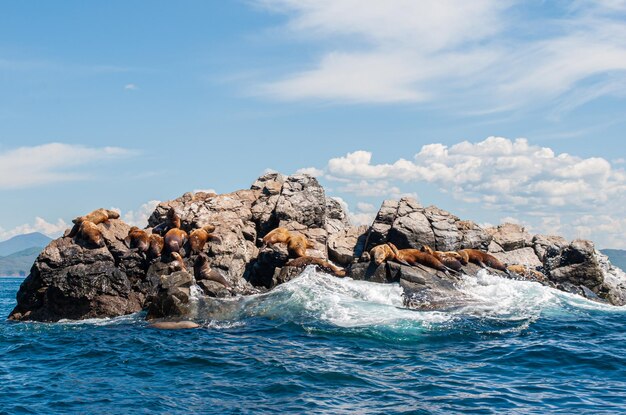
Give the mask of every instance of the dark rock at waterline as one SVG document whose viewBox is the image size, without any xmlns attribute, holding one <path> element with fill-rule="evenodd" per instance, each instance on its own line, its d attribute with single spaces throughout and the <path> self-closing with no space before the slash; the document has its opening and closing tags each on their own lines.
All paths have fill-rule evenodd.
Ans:
<svg viewBox="0 0 626 415">
<path fill-rule="evenodd" d="M 184 317 L 189 316 L 191 303 L 191 287 L 195 282 L 193 276 L 185 271 L 177 271 L 171 274 L 161 276 L 155 294 L 148 298 L 148 308 L 147 319 L 154 319 L 168 317 Z"/>
</svg>

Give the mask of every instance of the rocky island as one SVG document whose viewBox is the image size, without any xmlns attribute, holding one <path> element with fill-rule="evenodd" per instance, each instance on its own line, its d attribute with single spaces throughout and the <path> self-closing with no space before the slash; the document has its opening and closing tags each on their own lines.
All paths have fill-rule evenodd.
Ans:
<svg viewBox="0 0 626 415">
<path fill-rule="evenodd" d="M 17 304 L 8 319 L 54 322 L 63 319 L 80 319 L 119 316 L 146 310 L 148 319 L 179 320 L 189 318 L 189 307 L 193 289 L 199 289 L 207 297 L 228 297 L 263 293 L 299 275 L 306 266 L 315 266 L 335 276 L 382 283 L 398 282 L 403 289 L 405 306 L 417 309 L 443 309 L 461 304 L 463 300 L 456 288 L 462 274 L 473 276 L 482 269 L 477 264 L 465 261 L 458 272 L 446 266 L 439 270 L 421 263 L 402 261 L 395 253 L 380 263 L 369 254 L 373 248 L 382 245 L 413 253 L 428 247 L 443 254 L 473 249 L 487 254 L 509 267 L 489 270 L 508 278 L 526 279 L 613 305 L 626 305 L 626 279 L 590 241 L 580 240 L 569 242 L 560 236 L 530 235 L 522 226 L 507 224 L 487 229 L 433 206 L 425 207 L 412 198 L 384 201 L 371 226 L 352 226 L 339 202 L 328 196 L 315 178 L 305 174 L 288 176 L 271 173 L 260 177 L 248 189 L 220 195 L 202 192 L 190 193 L 158 205 L 144 230 L 133 228 L 113 214 L 97 221 L 81 224 L 77 217 L 75 228 L 49 244 L 37 258 L 17 294 Z M 151 250 L 151 235 L 157 235 L 173 217 L 179 222 L 173 228 L 188 236 L 201 228 L 206 235 L 192 247 L 186 238 L 177 248 Z M 278 227 L 306 241 L 301 254 L 289 243 L 268 243 L 267 235 Z M 146 237 L 145 244 L 136 244 L 128 238 L 133 232 Z M 81 238 L 82 227 L 98 236 L 97 241 Z"/>
</svg>

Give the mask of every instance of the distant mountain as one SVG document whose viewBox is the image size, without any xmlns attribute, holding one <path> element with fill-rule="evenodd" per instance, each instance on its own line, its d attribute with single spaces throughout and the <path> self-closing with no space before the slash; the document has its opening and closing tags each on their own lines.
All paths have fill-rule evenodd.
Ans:
<svg viewBox="0 0 626 415">
<path fill-rule="evenodd" d="M 4 257 L 0 257 L 0 275 L 6 276 L 27 275 L 35 260 L 43 248 L 41 247 L 31 247 Z"/>
<path fill-rule="evenodd" d="M 52 239 L 45 235 L 37 232 L 15 236 L 7 241 L 0 242 L 0 257 L 4 257 L 34 247 L 42 248 L 48 245 Z"/>
<path fill-rule="evenodd" d="M 616 249 L 605 249 L 600 251 L 609 257 L 610 262 L 624 271 L 626 271 L 626 250 Z"/>
</svg>

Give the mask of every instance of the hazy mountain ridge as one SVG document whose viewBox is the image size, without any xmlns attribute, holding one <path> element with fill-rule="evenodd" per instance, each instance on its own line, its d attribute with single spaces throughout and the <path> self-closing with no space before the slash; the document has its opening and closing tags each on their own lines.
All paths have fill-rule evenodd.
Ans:
<svg viewBox="0 0 626 415">
<path fill-rule="evenodd" d="M 29 248 L 38 247 L 42 248 L 48 245 L 52 240 L 50 237 L 38 232 L 37 232 L 15 236 L 5 241 L 0 242 L 0 257 L 5 257 L 18 252 L 25 250 Z"/>
<path fill-rule="evenodd" d="M 29 234 L 19 235 L 0 243 L 0 275 L 7 276 L 27 275 L 34 262 L 39 254 L 43 249 L 52 239 L 43 234 L 35 232 Z"/>
</svg>

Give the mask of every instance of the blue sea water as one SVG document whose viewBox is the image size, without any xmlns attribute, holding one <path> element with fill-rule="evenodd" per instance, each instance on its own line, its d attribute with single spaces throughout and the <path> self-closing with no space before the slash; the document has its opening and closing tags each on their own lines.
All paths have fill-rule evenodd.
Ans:
<svg viewBox="0 0 626 415">
<path fill-rule="evenodd" d="M 157 413 L 180 414 L 198 413 L 235 414 L 277 413 L 286 414 L 437 414 L 442 413 L 573 414 L 626 414 L 626 309 L 601 305 L 530 282 L 511 281 L 484 273 L 464 281 L 460 292 L 469 299 L 467 306 L 448 311 L 422 312 L 402 309 L 401 287 L 338 279 L 307 270 L 300 277 L 264 295 L 224 302 L 219 308 L 208 306 L 200 297 L 196 301 L 201 329 L 166 331 L 149 328 L 140 314 L 117 318 L 53 324 L 0 322 L 0 414 L 152 414 Z M 12 309 L 21 278 L 4 278 L 0 280 L 0 313 L 5 317 Z"/>
</svg>

